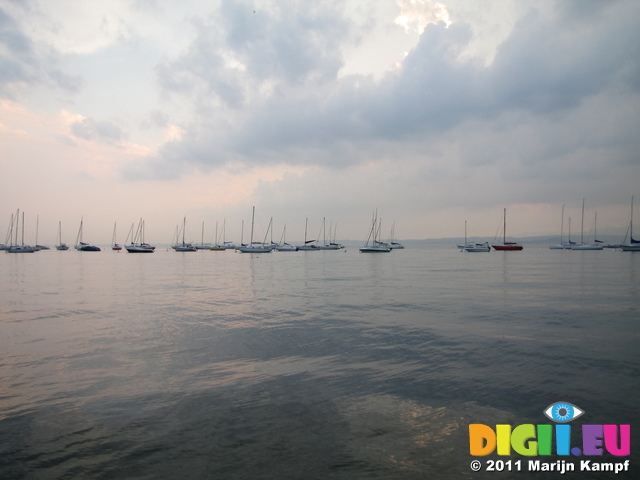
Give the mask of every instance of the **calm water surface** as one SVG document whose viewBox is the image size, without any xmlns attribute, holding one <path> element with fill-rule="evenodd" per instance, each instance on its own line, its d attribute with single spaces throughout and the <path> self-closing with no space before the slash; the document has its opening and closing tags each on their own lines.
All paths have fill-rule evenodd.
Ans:
<svg viewBox="0 0 640 480">
<path fill-rule="evenodd" d="M 230 251 L 182 253 L 160 250 L 151 255 L 106 252 L 49 252 L 0 256 L 0 479 L 324 479 L 521 478 L 559 478 L 559 474 L 473 474 L 469 469 L 468 428 L 469 423 L 549 423 L 541 411 L 554 401 L 570 401 L 586 411 L 587 423 L 632 424 L 632 474 L 583 474 L 567 478 L 637 478 L 640 374 L 640 254 L 615 251 L 556 251 L 531 246 L 520 252 L 462 253 L 452 247 L 418 246 L 386 254 L 360 254 L 357 250 L 247 255 Z"/>
</svg>

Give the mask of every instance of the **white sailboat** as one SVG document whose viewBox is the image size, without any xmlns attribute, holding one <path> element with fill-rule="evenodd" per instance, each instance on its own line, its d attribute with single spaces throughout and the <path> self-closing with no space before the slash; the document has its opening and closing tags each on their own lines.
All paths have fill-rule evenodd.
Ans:
<svg viewBox="0 0 640 480">
<path fill-rule="evenodd" d="M 81 218 L 80 226 L 77 237 L 75 246 L 75 250 L 88 252 L 101 251 L 99 247 L 90 244 L 83 241 L 83 218 Z"/>
<path fill-rule="evenodd" d="M 127 252 L 132 253 L 154 253 L 156 247 L 145 242 L 144 236 L 145 230 L 145 224 L 143 219 L 141 218 L 139 222 L 137 230 L 135 236 L 132 236 L 132 240 L 131 244 L 125 245 Z"/>
<path fill-rule="evenodd" d="M 264 241 L 261 243 L 258 242 L 254 243 L 253 241 L 254 229 L 255 207 L 253 205 L 252 214 L 252 220 L 250 241 L 250 245 L 243 245 L 237 249 L 239 251 L 243 253 L 269 253 L 273 250 L 270 246 L 266 245 Z M 266 242 L 266 235 L 265 240 Z"/>
<path fill-rule="evenodd" d="M 38 244 L 39 223 L 39 214 L 37 217 L 36 229 L 35 246 L 36 247 L 34 247 L 36 251 L 46 250 L 50 250 L 50 247 L 43 245 Z"/>
<path fill-rule="evenodd" d="M 120 251 L 122 250 L 122 246 L 121 245 L 117 243 L 116 234 L 116 227 L 117 223 L 114 223 L 114 228 L 112 238 L 112 250 L 116 251 Z"/>
<path fill-rule="evenodd" d="M 297 246 L 298 250 L 307 251 L 315 251 L 319 250 L 317 245 L 315 244 L 316 240 L 307 240 L 307 236 L 308 218 L 307 219 L 306 217 L 305 222 L 304 244 Z"/>
<path fill-rule="evenodd" d="M 37 250 L 33 246 L 25 245 L 24 240 L 24 211 L 22 214 L 21 229 L 20 226 L 20 210 L 18 209 L 15 216 L 15 221 L 13 215 L 11 221 L 11 225 L 9 237 L 9 244 L 5 248 L 6 253 L 33 253 Z M 21 233 L 21 240 L 18 242 L 19 233 Z M 15 230 L 15 240 L 13 233 Z"/>
<path fill-rule="evenodd" d="M 186 215 L 183 220 L 182 235 L 182 240 L 180 243 L 179 240 L 180 233 L 178 229 L 176 229 L 175 242 L 171 248 L 178 252 L 193 252 L 197 251 L 196 247 L 192 244 L 185 241 L 186 224 Z"/>
<path fill-rule="evenodd" d="M 378 238 L 381 226 L 381 221 L 382 220 L 378 221 L 377 216 L 377 209 L 373 216 L 372 221 L 372 225 L 369 232 L 367 240 L 364 246 L 359 249 L 360 252 L 365 253 L 387 253 L 392 251 L 391 247 L 386 243 L 379 240 Z"/>
<path fill-rule="evenodd" d="M 329 241 L 327 244 L 325 230 L 326 226 L 325 222 L 325 218 L 323 216 L 323 228 L 322 226 L 323 234 L 323 244 L 318 249 L 325 250 L 337 250 L 344 249 L 344 245 L 340 244 L 335 241 L 335 237 L 337 228 L 337 225 L 333 226 L 331 221 L 329 232 Z M 331 239 L 333 234 L 333 240 Z"/>
<path fill-rule="evenodd" d="M 226 219 L 223 220 L 222 239 L 222 243 L 219 242 L 218 233 L 218 224 L 216 221 L 216 244 L 211 247 L 210 250 L 221 251 L 231 249 L 235 249 L 235 245 L 230 241 L 226 241 Z"/>
<path fill-rule="evenodd" d="M 62 241 L 61 225 L 61 221 L 59 221 L 59 229 L 56 247 L 57 250 L 61 251 L 65 251 L 69 250 L 69 246 L 65 245 L 67 244 Z"/>
<path fill-rule="evenodd" d="M 564 212 L 565 206 L 564 203 L 562 206 L 561 217 L 560 242 L 561 243 L 557 245 L 553 245 L 549 246 L 550 249 L 567 250 L 571 248 L 571 242 L 566 242 L 565 243 L 563 233 L 564 235 Z"/>
<path fill-rule="evenodd" d="M 594 226 L 594 243 L 590 244 L 584 242 L 584 210 L 585 202 L 583 198 L 582 207 L 581 233 L 581 240 L 580 244 L 574 244 L 570 246 L 571 250 L 587 250 L 591 251 L 596 250 L 604 250 L 604 244 L 598 240 L 597 240 L 595 232 L 596 232 L 597 216 L 597 211 L 596 214 Z"/>
<path fill-rule="evenodd" d="M 633 208 L 634 198 L 632 195 L 631 204 L 631 210 L 629 228 L 629 243 L 624 243 L 621 247 L 622 251 L 635 252 L 640 251 L 640 240 L 633 239 Z"/>
<path fill-rule="evenodd" d="M 405 248 L 403 244 L 395 241 L 395 220 L 394 222 L 391 231 L 390 235 L 389 244 L 392 249 L 403 249 Z"/>
<path fill-rule="evenodd" d="M 465 245 L 460 250 L 473 253 L 480 252 L 488 252 L 492 250 L 488 242 L 481 243 L 477 243 L 471 242 L 470 244 L 467 240 L 467 222 L 465 219 Z"/>
<path fill-rule="evenodd" d="M 210 250 L 212 246 L 210 243 L 204 243 L 204 234 L 205 224 L 203 221 L 202 224 L 201 243 L 195 245 L 197 250 Z"/>
<path fill-rule="evenodd" d="M 283 230 L 280 241 L 274 249 L 275 250 L 281 252 L 290 252 L 297 251 L 298 247 L 286 242 L 286 223 L 283 228 Z"/>
</svg>

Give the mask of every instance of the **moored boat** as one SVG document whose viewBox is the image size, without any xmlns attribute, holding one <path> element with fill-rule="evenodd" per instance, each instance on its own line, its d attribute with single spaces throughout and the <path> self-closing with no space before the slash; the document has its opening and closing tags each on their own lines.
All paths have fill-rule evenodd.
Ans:
<svg viewBox="0 0 640 480">
<path fill-rule="evenodd" d="M 69 246 L 65 244 L 62 240 L 61 225 L 61 221 L 59 221 L 59 229 L 57 242 L 56 247 L 57 250 L 61 251 L 65 251 L 69 250 Z"/>
<path fill-rule="evenodd" d="M 132 253 L 154 253 L 156 247 L 145 242 L 144 236 L 145 228 L 145 224 L 143 219 L 140 219 L 138 227 L 135 236 L 132 236 L 132 243 L 125 246 L 127 252 Z"/>
<path fill-rule="evenodd" d="M 633 209 L 634 197 L 632 196 L 631 204 L 631 208 L 629 228 L 629 243 L 623 243 L 621 246 L 622 251 L 633 252 L 640 252 L 640 240 L 633 239 Z"/>
<path fill-rule="evenodd" d="M 22 212 L 22 228 L 20 228 L 20 211 L 18 208 L 15 217 L 12 214 L 10 230 L 8 236 L 8 244 L 4 248 L 7 253 L 33 253 L 36 251 L 35 247 L 24 244 L 24 212 Z M 21 232 L 20 238 L 21 238 L 20 242 L 18 241 L 18 237 Z M 15 232 L 15 239 L 14 236 L 14 230 Z"/>
<path fill-rule="evenodd" d="M 175 242 L 171 247 L 174 251 L 179 252 L 196 252 L 197 248 L 191 243 L 187 243 L 185 240 L 186 222 L 186 215 L 183 220 L 182 235 L 182 240 L 183 241 L 179 242 L 180 233 L 177 227 L 176 229 Z"/>
<path fill-rule="evenodd" d="M 492 245 L 492 248 L 497 251 L 516 251 L 523 250 L 523 246 L 516 242 L 506 242 L 506 208 L 504 208 L 503 217 L 503 240 L 502 244 L 496 243 Z"/>
<path fill-rule="evenodd" d="M 587 251 L 600 250 L 604 250 L 604 245 L 602 241 L 597 240 L 596 230 L 597 220 L 597 211 L 596 213 L 594 225 L 594 243 L 584 243 L 584 210 L 585 202 L 583 198 L 582 207 L 581 235 L 581 240 L 580 244 L 572 244 L 570 248 L 572 250 Z"/>
<path fill-rule="evenodd" d="M 486 243 L 482 243 L 468 244 L 464 249 L 465 251 L 470 252 L 487 252 L 491 251 L 491 247 L 488 242 L 484 242 Z"/>
<path fill-rule="evenodd" d="M 372 225 L 369 232 L 367 240 L 364 246 L 360 247 L 359 251 L 363 253 L 387 253 L 392 251 L 391 247 L 386 243 L 378 240 L 378 236 L 380 231 L 381 225 L 381 219 L 379 223 L 377 216 L 377 209 L 373 216 L 372 221 Z"/>
<path fill-rule="evenodd" d="M 261 243 L 253 241 L 254 229 L 255 205 L 252 210 L 252 220 L 250 241 L 249 245 L 243 245 L 236 249 L 243 253 L 271 253 L 272 251 L 271 246 L 265 243 L 266 239 L 266 234 L 265 236 L 265 240 Z M 271 221 L 270 224 L 271 227 Z"/>
<path fill-rule="evenodd" d="M 81 220 L 75 246 L 75 249 L 79 251 L 90 252 L 101 251 L 100 247 L 87 243 L 83 241 L 83 217 Z"/>
<path fill-rule="evenodd" d="M 560 243 L 556 245 L 553 245 L 549 246 L 549 249 L 563 250 L 567 250 L 571 248 L 571 242 L 565 242 L 563 237 L 564 231 L 564 212 L 565 206 L 563 203 L 562 207 L 561 216 L 560 242 Z"/>
<path fill-rule="evenodd" d="M 112 250 L 116 251 L 120 251 L 122 250 L 122 246 L 117 243 L 116 238 L 116 223 L 114 223 L 114 228 L 112 238 Z"/>
</svg>

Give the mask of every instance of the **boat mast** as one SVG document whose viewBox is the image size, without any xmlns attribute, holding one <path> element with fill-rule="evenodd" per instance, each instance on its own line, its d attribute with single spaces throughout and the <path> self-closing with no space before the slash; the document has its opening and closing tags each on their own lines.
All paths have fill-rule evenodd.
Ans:
<svg viewBox="0 0 640 480">
<path fill-rule="evenodd" d="M 630 225 L 629 224 L 630 232 L 630 244 L 633 244 L 633 234 L 632 230 L 633 216 L 633 212 L 634 196 L 632 196 L 631 206 L 631 210 Z"/>
<path fill-rule="evenodd" d="M 562 207 L 561 220 L 561 236 L 560 238 L 561 242 L 561 246 L 563 243 L 563 234 L 564 216 L 564 210 L 565 206 L 564 203 Z"/>
<path fill-rule="evenodd" d="M 15 241 L 13 244 L 16 246 L 18 246 L 18 233 L 19 225 L 20 213 L 19 208 L 16 213 L 15 222 Z M 12 227 L 13 229 L 13 224 Z"/>
<path fill-rule="evenodd" d="M 250 246 L 254 245 L 253 244 L 254 225 L 255 206 L 253 206 L 252 211 L 252 218 L 251 231 L 250 242 Z"/>
<path fill-rule="evenodd" d="M 305 228 L 304 241 L 304 245 L 308 244 L 307 243 L 307 233 L 308 221 L 308 217 L 306 217 L 305 220 Z"/>
<path fill-rule="evenodd" d="M 503 244 L 507 245 L 506 244 L 506 208 L 504 208 L 503 217 Z"/>
<path fill-rule="evenodd" d="M 583 197 L 582 207 L 582 211 L 581 226 L 581 244 L 584 244 L 583 236 L 584 218 L 584 209 L 585 201 Z"/>
</svg>

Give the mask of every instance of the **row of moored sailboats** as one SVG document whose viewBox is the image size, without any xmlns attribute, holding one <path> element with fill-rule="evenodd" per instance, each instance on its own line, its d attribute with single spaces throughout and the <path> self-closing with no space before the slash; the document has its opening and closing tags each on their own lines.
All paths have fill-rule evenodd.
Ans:
<svg viewBox="0 0 640 480">
<path fill-rule="evenodd" d="M 631 203 L 631 210 L 628 230 L 622 243 L 618 244 L 606 244 L 597 238 L 597 212 L 595 213 L 594 222 L 594 238 L 593 242 L 587 242 L 584 238 L 584 211 L 585 203 L 583 198 L 582 207 L 581 234 L 579 243 L 571 240 L 571 218 L 568 219 L 568 236 L 566 242 L 564 238 L 564 211 L 565 205 L 562 206 L 560 238 L 560 243 L 556 245 L 552 245 L 548 248 L 556 250 L 580 250 L 584 251 L 593 250 L 602 250 L 605 248 L 616 248 L 625 251 L 640 251 L 640 240 L 633 239 L 633 213 L 634 199 L 632 196 Z M 502 243 L 496 242 L 490 246 L 488 242 L 481 243 L 467 242 L 467 225 L 465 220 L 465 243 L 458 246 L 461 251 L 474 252 L 488 252 L 492 249 L 502 251 L 513 251 L 522 250 L 523 246 L 516 242 L 506 242 L 506 209 L 505 207 L 503 217 L 503 239 Z"/>
<path fill-rule="evenodd" d="M 181 227 L 177 226 L 171 248 L 178 252 L 194 252 L 200 250 L 222 251 L 231 249 L 244 253 L 269 253 L 273 251 L 288 252 L 299 251 L 344 250 L 345 246 L 335 241 L 336 229 L 335 225 L 329 225 L 329 240 L 327 240 L 325 219 L 323 219 L 321 230 L 318 237 L 322 236 L 322 241 L 307 238 L 308 218 L 305 222 L 305 237 L 303 245 L 294 245 L 286 241 L 286 224 L 283 230 L 280 242 L 267 241 L 267 237 L 272 230 L 272 219 L 269 223 L 267 233 L 262 241 L 254 241 L 254 232 L 255 207 L 253 207 L 250 239 L 250 243 L 244 243 L 242 238 L 239 246 L 225 240 L 226 221 L 223 226 L 222 235 L 222 241 L 214 244 L 204 244 L 204 222 L 202 228 L 202 242 L 198 244 L 186 241 L 186 216 Z M 133 223 L 123 247 L 117 241 L 116 224 L 114 226 L 111 250 L 118 251 L 125 249 L 130 253 L 153 253 L 156 247 L 145 241 L 145 221 L 141 218 L 136 229 Z M 19 210 L 11 219 L 11 224 L 7 237 L 7 244 L 0 247 L 10 253 L 29 253 L 50 248 L 43 246 L 34 247 L 24 244 L 24 212 L 21 216 L 21 223 Z M 375 215 L 368 241 L 360 251 L 365 252 L 382 252 L 405 248 L 401 243 L 392 241 L 386 242 L 379 241 L 380 223 Z M 88 252 L 101 251 L 100 247 L 84 241 L 83 234 L 84 222 L 82 218 L 74 249 Z M 55 249 L 63 251 L 70 250 L 69 246 L 62 241 L 62 226 L 60 221 Z M 216 223 L 216 240 L 219 240 Z M 242 230 L 244 234 L 244 221 Z"/>
</svg>

